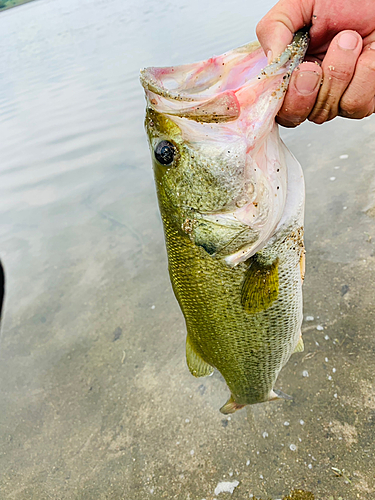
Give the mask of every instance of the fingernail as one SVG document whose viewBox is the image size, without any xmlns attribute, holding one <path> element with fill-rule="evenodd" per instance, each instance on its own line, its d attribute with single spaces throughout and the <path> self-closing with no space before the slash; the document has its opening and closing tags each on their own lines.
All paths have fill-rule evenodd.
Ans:
<svg viewBox="0 0 375 500">
<path fill-rule="evenodd" d="M 268 50 L 267 53 L 267 59 L 269 65 L 271 63 L 273 59 L 273 55 L 271 50 Z"/>
<path fill-rule="evenodd" d="M 317 72 L 313 71 L 299 71 L 295 80 L 295 86 L 298 92 L 303 95 L 308 95 L 314 92 L 318 86 L 320 82 L 320 76 Z"/>
<path fill-rule="evenodd" d="M 342 33 L 338 40 L 338 44 L 342 49 L 347 50 L 351 50 L 355 49 L 358 43 L 358 37 L 353 34 L 353 33 L 349 32 L 345 32 L 343 33 Z"/>
<path fill-rule="evenodd" d="M 370 49 L 375 50 L 375 42 L 372 42 L 369 46 Z"/>
</svg>

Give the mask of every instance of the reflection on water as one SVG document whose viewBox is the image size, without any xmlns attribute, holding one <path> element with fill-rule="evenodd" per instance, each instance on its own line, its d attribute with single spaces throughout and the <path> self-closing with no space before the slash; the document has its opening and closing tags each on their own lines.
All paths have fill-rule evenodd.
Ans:
<svg viewBox="0 0 375 500">
<path fill-rule="evenodd" d="M 281 389 L 295 397 L 292 402 L 258 405 L 224 418 L 217 410 L 228 392 L 219 373 L 208 379 L 192 379 L 184 362 L 184 324 L 169 284 L 162 231 L 157 208 L 149 156 L 143 130 L 144 98 L 138 79 L 139 67 L 193 62 L 253 40 L 255 23 L 273 2 L 169 2 L 108 0 L 104 7 L 90 0 L 40 0 L 0 13 L 0 28 L 7 47 L 0 56 L 0 255 L 7 275 L 7 292 L 3 314 L 1 354 L 0 487 L 2 498 L 159 499 L 213 500 L 218 483 L 238 481 L 231 498 L 282 498 L 293 489 L 313 492 L 315 498 L 370 499 L 375 488 L 373 435 L 375 410 L 372 284 L 375 280 L 374 241 L 374 120 L 351 121 L 337 120 L 322 127 L 307 124 L 283 136 L 304 167 L 307 191 L 306 222 L 307 272 L 305 286 L 305 353 L 296 354 L 279 378 Z M 220 493 L 217 500 L 228 498 L 230 493 Z"/>
</svg>

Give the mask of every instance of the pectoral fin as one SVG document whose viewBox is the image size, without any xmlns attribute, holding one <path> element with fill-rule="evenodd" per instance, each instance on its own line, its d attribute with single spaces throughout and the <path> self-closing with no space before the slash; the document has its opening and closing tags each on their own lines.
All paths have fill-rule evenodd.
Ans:
<svg viewBox="0 0 375 500">
<path fill-rule="evenodd" d="M 186 341 L 186 354 L 187 364 L 190 371 L 193 376 L 197 377 L 201 377 L 208 376 L 212 374 L 214 370 L 214 368 L 206 362 L 197 354 L 192 346 L 188 334 Z"/>
<path fill-rule="evenodd" d="M 246 272 L 241 291 L 241 303 L 246 312 L 254 314 L 269 308 L 278 297 L 279 289 L 278 264 L 278 258 L 271 264 L 265 264 L 256 256 L 254 256 L 248 269 Z"/>
</svg>

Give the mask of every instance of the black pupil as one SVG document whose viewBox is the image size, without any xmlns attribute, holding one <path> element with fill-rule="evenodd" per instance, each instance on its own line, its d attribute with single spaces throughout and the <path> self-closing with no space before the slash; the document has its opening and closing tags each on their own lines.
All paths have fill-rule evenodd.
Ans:
<svg viewBox="0 0 375 500">
<path fill-rule="evenodd" d="M 168 165 L 172 163 L 174 158 L 175 149 L 173 144 L 168 141 L 162 141 L 156 146 L 155 151 L 155 156 L 158 162 L 162 164 L 163 165 Z"/>
</svg>

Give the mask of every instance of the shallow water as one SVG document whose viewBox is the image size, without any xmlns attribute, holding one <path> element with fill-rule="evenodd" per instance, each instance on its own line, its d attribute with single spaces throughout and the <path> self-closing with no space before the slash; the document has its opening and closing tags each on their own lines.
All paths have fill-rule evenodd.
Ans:
<svg viewBox="0 0 375 500">
<path fill-rule="evenodd" d="M 358 122 L 338 119 L 321 127 L 307 123 L 295 130 L 283 130 L 283 138 L 304 167 L 307 193 L 306 218 L 307 272 L 305 284 L 304 353 L 294 355 L 279 377 L 278 387 L 294 397 L 294 401 L 253 406 L 226 418 L 217 411 L 229 393 L 219 373 L 207 379 L 193 379 L 185 365 L 183 319 L 172 293 L 167 272 L 163 234 L 156 201 L 150 160 L 143 128 L 144 100 L 137 73 L 143 66 L 178 64 L 206 58 L 254 39 L 255 24 L 274 2 L 268 1 L 148 2 L 109 0 L 104 5 L 90 0 L 40 0 L 0 13 L 0 29 L 7 48 L 0 55 L 0 254 L 8 278 L 0 357 L 0 497 L 6 499 L 172 499 L 281 498 L 294 488 L 312 492 L 316 499 L 371 499 L 375 490 L 373 437 L 375 425 L 374 352 L 375 213 L 374 118 Z M 221 481 L 239 481 L 232 494 L 213 492 Z"/>
</svg>

